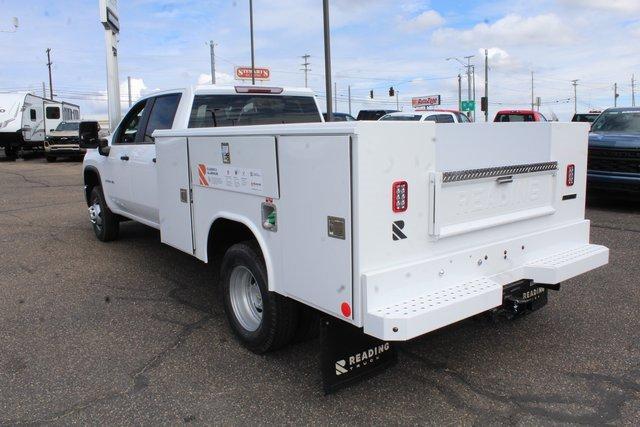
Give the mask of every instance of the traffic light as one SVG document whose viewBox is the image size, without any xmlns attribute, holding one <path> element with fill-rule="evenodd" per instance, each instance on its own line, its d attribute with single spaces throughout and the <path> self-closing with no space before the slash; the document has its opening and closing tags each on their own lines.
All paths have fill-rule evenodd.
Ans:
<svg viewBox="0 0 640 427">
<path fill-rule="evenodd" d="M 395 95 L 395 91 L 393 87 L 390 87 L 389 90 L 389 97 L 394 97 Z"/>
<path fill-rule="evenodd" d="M 482 98 L 481 96 L 481 111 L 484 112 L 488 111 L 488 98 L 483 96 Z"/>
<path fill-rule="evenodd" d="M 374 91 L 372 90 L 370 90 L 370 98 L 373 99 L 374 97 Z"/>
</svg>

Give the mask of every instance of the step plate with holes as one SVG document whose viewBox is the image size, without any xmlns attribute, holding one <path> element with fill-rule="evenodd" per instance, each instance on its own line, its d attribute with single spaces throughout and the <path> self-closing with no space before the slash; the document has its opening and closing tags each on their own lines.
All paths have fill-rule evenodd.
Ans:
<svg viewBox="0 0 640 427">
<path fill-rule="evenodd" d="M 502 304 L 502 286 L 488 278 L 480 278 L 468 282 L 425 293 L 391 306 L 375 308 L 366 314 L 364 328 L 365 332 L 375 337 L 389 341 L 407 340 L 486 311 Z"/>
</svg>

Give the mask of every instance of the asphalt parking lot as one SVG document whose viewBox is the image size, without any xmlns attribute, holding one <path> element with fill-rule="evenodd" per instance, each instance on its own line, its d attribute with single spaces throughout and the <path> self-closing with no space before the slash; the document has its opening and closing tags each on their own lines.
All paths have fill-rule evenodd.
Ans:
<svg viewBox="0 0 640 427">
<path fill-rule="evenodd" d="M 41 157 L 13 162 L 0 162 L 0 425 L 29 424 L 244 424 L 252 421 L 262 424 L 510 424 L 638 424 L 640 417 L 640 238 L 640 203 L 604 198 L 590 204 L 587 215 L 592 219 L 592 241 L 611 248 L 611 264 L 564 284 L 561 292 L 550 294 L 550 303 L 542 310 L 512 322 L 465 321 L 399 346 L 399 364 L 375 378 L 325 398 L 321 391 L 317 339 L 265 356 L 251 355 L 236 342 L 227 326 L 209 268 L 194 258 L 159 243 L 159 232 L 132 222 L 122 225 L 120 240 L 107 244 L 96 241 L 87 216 L 81 188 L 80 162 L 46 163 Z"/>
</svg>

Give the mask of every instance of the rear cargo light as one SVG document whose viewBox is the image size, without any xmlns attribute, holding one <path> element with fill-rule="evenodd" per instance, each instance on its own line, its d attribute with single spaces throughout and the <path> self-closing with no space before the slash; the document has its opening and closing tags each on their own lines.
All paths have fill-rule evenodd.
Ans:
<svg viewBox="0 0 640 427">
<path fill-rule="evenodd" d="M 408 207 L 408 185 L 406 181 L 398 181 L 393 183 L 392 190 L 392 206 L 393 212 L 397 213 L 406 211 Z"/>
<path fill-rule="evenodd" d="M 280 94 L 283 92 L 283 88 L 275 87 L 270 87 L 248 86 L 235 86 L 236 93 L 247 93 L 270 94 Z"/>
<path fill-rule="evenodd" d="M 566 185 L 570 187 L 574 185 L 575 179 L 575 164 L 571 164 L 567 166 L 566 175 Z"/>
</svg>

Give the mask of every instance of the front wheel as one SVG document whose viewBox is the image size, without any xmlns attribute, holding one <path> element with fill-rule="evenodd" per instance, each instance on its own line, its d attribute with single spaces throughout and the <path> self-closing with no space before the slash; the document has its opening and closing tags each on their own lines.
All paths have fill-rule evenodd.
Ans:
<svg viewBox="0 0 640 427">
<path fill-rule="evenodd" d="M 8 144 L 5 148 L 5 155 L 7 159 L 11 160 L 15 160 L 17 159 L 18 151 L 17 147 L 12 146 Z"/>
<path fill-rule="evenodd" d="M 100 240 L 104 242 L 112 241 L 117 239 L 119 232 L 119 223 L 118 218 L 115 214 L 111 212 L 106 203 L 103 192 L 100 186 L 97 186 L 92 189 L 90 196 L 90 205 L 88 209 L 90 218 L 96 237 Z"/>
<path fill-rule="evenodd" d="M 56 161 L 56 157 L 55 156 L 51 156 L 47 155 L 46 157 L 46 161 L 50 163 L 51 163 Z"/>
<path fill-rule="evenodd" d="M 291 300 L 268 290 L 266 267 L 258 245 L 253 242 L 244 242 L 234 245 L 228 249 L 222 262 L 221 277 L 223 303 L 228 320 L 233 331 L 243 345 L 255 353 L 260 354 L 280 348 L 288 344 L 292 339 L 296 330 L 298 313 L 295 303 Z"/>
</svg>

